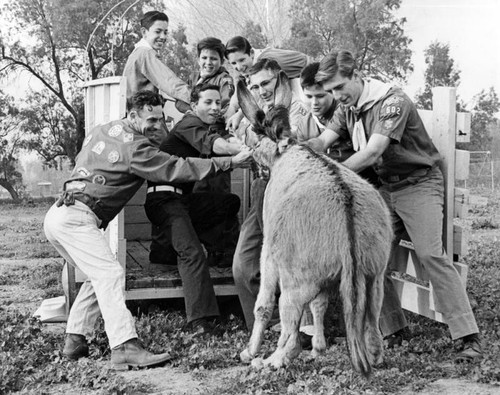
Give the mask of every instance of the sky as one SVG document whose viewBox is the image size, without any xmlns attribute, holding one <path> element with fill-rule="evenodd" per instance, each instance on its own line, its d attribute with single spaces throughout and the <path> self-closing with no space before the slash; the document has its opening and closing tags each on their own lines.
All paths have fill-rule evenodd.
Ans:
<svg viewBox="0 0 500 395">
<path fill-rule="evenodd" d="M 407 92 L 415 92 L 424 85 L 424 74 L 426 67 L 424 60 L 424 50 L 435 40 L 449 45 L 451 58 L 454 60 L 456 69 L 461 71 L 460 77 L 460 84 L 457 90 L 458 95 L 467 103 L 471 102 L 472 98 L 483 89 L 488 90 L 492 85 L 500 96 L 500 0 L 403 0 L 401 8 L 396 14 L 400 17 L 406 17 L 405 32 L 413 41 L 410 47 L 413 52 L 412 60 L 415 70 L 408 82 Z"/>
<path fill-rule="evenodd" d="M 455 62 L 456 69 L 461 71 L 461 83 L 457 90 L 458 94 L 466 103 L 470 103 L 474 95 L 493 86 L 500 96 L 500 0 L 403 0 L 401 7 L 396 13 L 397 17 L 406 17 L 405 34 L 413 40 L 410 46 L 413 52 L 412 60 L 415 70 L 411 76 L 405 89 L 413 97 L 416 92 L 424 87 L 424 74 L 426 66 L 424 60 L 424 50 L 434 41 L 449 44 L 451 56 Z M 16 81 L 8 87 L 9 93 L 20 91 L 25 84 L 21 81 Z M 0 0 L 0 4 L 4 3 L 8 0 Z"/>
</svg>

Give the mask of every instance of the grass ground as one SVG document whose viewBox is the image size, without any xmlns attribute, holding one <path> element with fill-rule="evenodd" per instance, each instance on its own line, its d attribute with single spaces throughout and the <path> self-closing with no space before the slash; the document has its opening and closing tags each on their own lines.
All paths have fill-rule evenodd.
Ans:
<svg viewBox="0 0 500 395">
<path fill-rule="evenodd" d="M 411 336 L 402 346 L 386 352 L 383 365 L 376 369 L 369 382 L 352 372 L 345 345 L 334 341 L 340 332 L 330 327 L 327 332 L 329 346 L 324 356 L 312 361 L 305 352 L 286 369 L 256 371 L 241 364 L 238 356 L 248 340 L 248 335 L 237 312 L 226 311 L 217 334 L 209 337 L 196 337 L 184 330 L 185 316 L 177 306 L 162 306 L 156 313 L 145 314 L 149 306 L 142 304 L 129 305 L 137 317 L 137 328 L 144 345 L 154 351 L 169 351 L 173 356 L 172 363 L 163 368 L 119 374 L 108 369 L 109 350 L 101 321 L 92 340 L 90 358 L 71 363 L 62 358 L 63 326 L 43 324 L 30 316 L 42 299 L 63 294 L 60 279 L 61 260 L 44 238 L 42 228 L 43 216 L 48 207 L 48 202 L 25 206 L 1 205 L 0 221 L 0 393 L 65 394 L 69 393 L 90 394 L 150 394 L 342 394 L 435 393 L 500 393 L 500 229 L 500 196 L 481 191 L 489 200 L 487 206 L 471 206 L 469 218 L 462 224 L 470 231 L 469 253 L 464 261 L 469 264 L 468 290 L 485 345 L 485 357 L 481 362 L 461 366 L 452 364 L 453 347 L 446 326 L 409 313 Z M 264 345 L 264 353 L 271 352 L 279 334 L 268 331 Z M 330 323 L 335 322 L 337 311 L 331 308 Z M 449 381 L 459 382 L 450 392 Z"/>
</svg>

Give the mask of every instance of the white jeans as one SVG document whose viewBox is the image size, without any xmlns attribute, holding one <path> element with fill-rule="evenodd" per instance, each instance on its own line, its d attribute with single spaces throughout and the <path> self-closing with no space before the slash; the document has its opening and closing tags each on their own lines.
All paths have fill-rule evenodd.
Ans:
<svg viewBox="0 0 500 395">
<path fill-rule="evenodd" d="M 125 273 L 121 266 L 112 253 L 103 233 L 99 228 L 100 221 L 89 207 L 76 200 L 74 205 L 58 207 L 54 204 L 47 213 L 44 222 L 44 230 L 48 239 L 67 262 L 79 268 L 89 278 L 82 286 L 70 311 L 67 324 L 66 333 L 80 334 L 87 337 L 92 334 L 97 317 L 101 311 L 105 325 L 105 329 L 111 348 L 119 345 L 132 338 L 136 338 L 134 319 L 125 304 Z"/>
</svg>

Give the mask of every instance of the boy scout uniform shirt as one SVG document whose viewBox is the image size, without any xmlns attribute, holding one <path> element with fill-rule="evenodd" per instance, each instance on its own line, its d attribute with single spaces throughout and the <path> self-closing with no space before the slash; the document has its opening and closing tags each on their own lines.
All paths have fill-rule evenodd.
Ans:
<svg viewBox="0 0 500 395">
<path fill-rule="evenodd" d="M 148 90 L 156 93 L 160 90 L 170 96 L 186 103 L 190 103 L 190 93 L 188 85 L 183 81 L 167 66 L 161 61 L 158 53 L 142 38 L 136 45 L 134 50 L 128 58 L 123 73 L 126 78 L 127 91 L 126 94 L 127 99 L 140 90 Z"/>
<path fill-rule="evenodd" d="M 181 181 L 186 182 L 199 180 L 220 170 L 230 169 L 231 157 L 214 158 L 210 160 L 204 160 L 197 158 L 182 159 L 160 151 L 150 143 L 148 139 L 138 131 L 134 127 L 128 120 L 118 120 L 95 128 L 86 136 L 81 150 L 77 157 L 75 166 L 69 179 L 65 182 L 64 190 L 70 192 L 80 192 L 99 200 L 100 218 L 105 224 L 113 219 L 140 187 L 145 179 L 157 182 Z"/>
<path fill-rule="evenodd" d="M 213 147 L 215 140 L 222 137 L 216 133 L 211 133 L 211 125 L 206 124 L 196 115 L 188 111 L 180 121 L 175 126 L 163 141 L 160 146 L 160 150 L 169 154 L 183 158 L 196 157 L 202 157 L 207 158 L 213 155 Z M 148 181 L 148 187 L 159 185 L 169 185 L 181 189 L 184 193 L 188 193 L 192 192 L 194 186 L 194 182 L 176 182 L 160 183 Z"/>
<path fill-rule="evenodd" d="M 326 129 L 326 126 L 331 120 L 335 111 L 339 106 L 336 102 L 324 115 L 323 117 L 315 117 L 324 127 L 320 128 L 311 111 L 302 119 L 298 125 L 296 134 L 298 143 L 301 143 L 317 137 Z M 327 155 L 333 159 L 342 162 L 351 156 L 355 153 L 350 137 L 346 138 L 340 136 L 327 150 Z"/>
<path fill-rule="evenodd" d="M 408 96 L 398 87 L 392 87 L 385 96 L 370 109 L 357 115 L 362 119 L 367 139 L 374 134 L 380 134 L 390 138 L 391 142 L 382 155 L 380 162 L 373 166 L 379 177 L 383 180 L 391 176 L 396 176 L 404 177 L 417 170 L 430 168 L 436 165 L 440 160 L 440 156 L 425 128 L 414 104 Z M 332 120 L 327 127 L 343 137 L 351 137 L 357 118 L 353 111 L 341 105 L 336 111 Z"/>
</svg>

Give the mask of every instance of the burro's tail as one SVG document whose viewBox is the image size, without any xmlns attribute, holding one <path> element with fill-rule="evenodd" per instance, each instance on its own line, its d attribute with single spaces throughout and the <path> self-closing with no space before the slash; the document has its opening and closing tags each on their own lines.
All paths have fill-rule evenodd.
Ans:
<svg viewBox="0 0 500 395">
<path fill-rule="evenodd" d="M 367 377 L 371 374 L 372 366 L 382 361 L 383 341 L 378 326 L 383 297 L 383 273 L 375 274 L 362 258 L 363 254 L 356 247 L 355 239 L 350 238 L 350 251 L 346 253 L 342 262 L 340 292 L 343 301 L 347 340 L 352 364 L 355 370 Z"/>
</svg>

